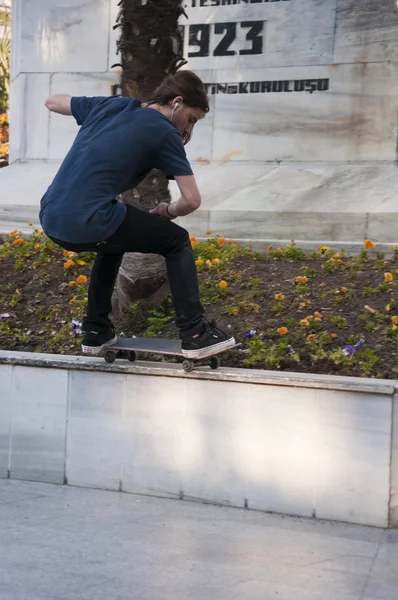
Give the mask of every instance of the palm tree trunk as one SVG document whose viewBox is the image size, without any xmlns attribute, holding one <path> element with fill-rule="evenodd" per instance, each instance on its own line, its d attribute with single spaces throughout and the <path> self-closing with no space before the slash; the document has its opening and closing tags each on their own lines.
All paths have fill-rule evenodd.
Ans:
<svg viewBox="0 0 398 600">
<path fill-rule="evenodd" d="M 121 28 L 121 35 L 117 45 L 121 58 L 122 75 L 121 82 L 123 95 L 145 101 L 168 74 L 174 73 L 184 64 L 182 31 L 178 18 L 185 13 L 180 0 L 120 0 L 120 10 L 115 28 Z M 152 300 L 167 296 L 168 288 L 164 257 L 134 253 L 125 255 L 121 266 L 113 300 L 113 311 L 119 314 L 127 312 L 134 301 L 146 299 Z M 148 176 L 136 189 L 123 194 L 123 201 L 148 211 L 160 202 L 171 202 L 167 178 L 159 171 L 152 171 Z"/>
</svg>

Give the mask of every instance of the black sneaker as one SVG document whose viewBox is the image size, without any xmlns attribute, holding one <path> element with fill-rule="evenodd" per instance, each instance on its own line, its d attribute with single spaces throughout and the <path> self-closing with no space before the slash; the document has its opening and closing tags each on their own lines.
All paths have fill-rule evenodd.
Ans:
<svg viewBox="0 0 398 600">
<path fill-rule="evenodd" d="M 112 329 L 111 329 L 104 333 L 100 333 L 92 331 L 88 331 L 84 333 L 84 337 L 82 341 L 82 352 L 86 354 L 98 355 L 105 347 L 111 346 L 116 343 L 117 337 Z"/>
<path fill-rule="evenodd" d="M 214 322 L 211 323 L 205 322 L 205 328 L 204 332 L 196 336 L 192 336 L 182 339 L 182 353 L 184 357 L 196 359 L 205 358 L 226 350 L 236 344 L 235 339 L 217 328 Z"/>
</svg>

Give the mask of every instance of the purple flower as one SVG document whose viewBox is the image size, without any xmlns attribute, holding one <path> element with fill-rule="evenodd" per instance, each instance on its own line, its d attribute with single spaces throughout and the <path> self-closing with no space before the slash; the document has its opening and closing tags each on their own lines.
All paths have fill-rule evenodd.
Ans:
<svg viewBox="0 0 398 600">
<path fill-rule="evenodd" d="M 72 327 L 75 337 L 82 334 L 83 333 L 81 327 L 82 327 L 82 323 L 76 320 L 73 320 L 72 323 Z"/>
<path fill-rule="evenodd" d="M 243 334 L 245 338 L 247 338 L 249 339 L 253 337 L 257 334 L 257 331 L 255 330 L 252 330 L 248 331 Z"/>
<path fill-rule="evenodd" d="M 7 313 L 4 313 L 0 314 L 0 320 L 4 320 L 9 318 L 10 316 L 11 315 Z"/>
<path fill-rule="evenodd" d="M 288 345 L 286 348 L 286 354 L 290 354 L 295 353 L 295 351 L 291 345 Z"/>
<path fill-rule="evenodd" d="M 265 335 L 266 334 L 261 334 L 261 340 L 264 344 L 267 340 L 267 339 Z"/>
<path fill-rule="evenodd" d="M 364 344 L 365 340 L 362 338 L 354 345 L 348 345 L 344 347 L 342 351 L 345 356 L 353 357 L 355 354 L 358 348 Z"/>
</svg>

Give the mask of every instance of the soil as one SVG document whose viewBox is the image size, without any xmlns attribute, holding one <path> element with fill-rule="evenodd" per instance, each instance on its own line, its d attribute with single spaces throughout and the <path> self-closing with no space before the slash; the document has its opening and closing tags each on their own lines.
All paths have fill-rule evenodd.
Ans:
<svg viewBox="0 0 398 600">
<path fill-rule="evenodd" d="M 242 349 L 223 355 L 222 366 L 274 369 L 287 371 L 387 378 L 397 378 L 398 334 L 398 272 L 398 257 L 396 249 L 388 259 L 379 253 L 371 260 L 365 250 L 360 257 L 337 255 L 328 249 L 307 256 L 293 245 L 281 251 L 270 250 L 265 256 L 221 240 L 198 244 L 194 241 L 202 299 L 208 318 L 214 318 L 221 329 L 229 331 L 243 344 Z M 78 276 L 89 277 L 93 255 L 68 257 L 50 242 L 35 237 L 31 242 L 14 246 L 12 237 L 0 250 L 0 344 L 2 350 L 80 354 L 80 337 L 73 334 L 72 319 L 82 320 L 86 302 L 88 281 L 69 286 Z M 171 299 L 157 306 L 141 303 L 132 306 L 131 313 L 115 321 L 116 333 L 176 338 Z M 351 357 L 341 351 L 349 344 L 353 345 L 361 340 L 362 344 Z M 297 284 L 296 277 L 308 278 L 307 282 Z M 42 247 L 35 252 L 33 246 L 39 242 Z M 65 268 L 67 260 L 72 260 L 73 266 Z M 87 264 L 77 265 L 79 258 Z"/>
</svg>

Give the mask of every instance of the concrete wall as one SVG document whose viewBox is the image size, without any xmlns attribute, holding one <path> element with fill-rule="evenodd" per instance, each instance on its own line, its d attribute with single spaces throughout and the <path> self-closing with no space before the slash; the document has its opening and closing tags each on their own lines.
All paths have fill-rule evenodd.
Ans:
<svg viewBox="0 0 398 600">
<path fill-rule="evenodd" d="M 190 499 L 261 510 L 359 523 L 384 527 L 388 525 L 391 494 L 391 525 L 396 524 L 398 437 L 397 422 L 392 426 L 393 382 L 225 369 L 218 372 L 199 371 L 187 376 L 178 366 L 147 363 L 106 365 L 103 359 L 14 353 L 2 351 L 0 355 L 0 476 L 40 481 L 86 486 L 167 497 Z"/>
<path fill-rule="evenodd" d="M 185 53 L 189 61 L 188 67 L 198 71 L 208 86 L 212 109 L 210 115 L 199 125 L 189 148 L 190 158 L 205 161 L 393 161 L 396 156 L 396 132 L 398 101 L 397 59 L 398 55 L 398 12 L 392 0 L 207 0 L 187 0 L 188 26 L 185 19 Z M 11 128 L 11 159 L 61 159 L 78 131 L 71 119 L 48 114 L 42 103 L 49 94 L 61 92 L 85 95 L 108 94 L 118 75 L 109 69 L 117 60 L 115 53 L 117 33 L 112 31 L 118 9 L 116 0 L 90 0 L 80 3 L 75 0 L 13 0 L 13 38 Z"/>
</svg>

